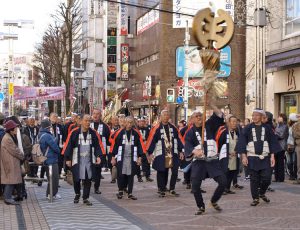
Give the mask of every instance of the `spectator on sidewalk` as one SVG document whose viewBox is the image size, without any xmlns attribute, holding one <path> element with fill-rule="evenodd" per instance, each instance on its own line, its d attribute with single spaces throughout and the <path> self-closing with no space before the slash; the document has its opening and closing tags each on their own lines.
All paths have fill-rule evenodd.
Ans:
<svg viewBox="0 0 300 230">
<path fill-rule="evenodd" d="M 296 145 L 293 133 L 293 127 L 294 125 L 298 120 L 297 114 L 293 113 L 289 115 L 289 134 L 287 142 L 287 152 L 286 157 L 288 170 L 289 172 L 289 180 L 296 180 L 297 178 L 297 167 L 296 150 L 295 152 Z"/>
<path fill-rule="evenodd" d="M 3 126 L 4 120 L 5 120 L 5 116 L 1 113 L 0 114 L 0 145 L 2 140 L 2 139 L 5 134 L 5 130 Z M 1 179 L 1 173 L 0 175 L 0 197 L 4 196 L 3 195 L 4 186 L 2 186 Z M 1 171 L 1 167 L 0 168 L 0 173 Z M 0 165 L 1 166 L 1 163 Z"/>
<path fill-rule="evenodd" d="M 273 182 L 284 182 L 285 177 L 284 162 L 285 153 L 287 149 L 287 141 L 289 133 L 289 130 L 287 124 L 287 118 L 285 114 L 280 114 L 277 120 L 277 125 L 275 129 L 275 133 L 278 139 L 280 145 L 282 149 L 282 151 L 281 151 L 276 154 L 275 155 L 275 165 L 274 169 L 275 173 L 275 181 Z"/>
<path fill-rule="evenodd" d="M 24 159 L 21 163 L 22 179 L 22 184 L 18 185 L 19 187 L 16 188 L 17 192 L 17 196 L 15 197 L 15 201 L 22 201 L 24 197 L 26 200 L 27 198 L 27 194 L 26 190 L 24 177 L 28 174 L 30 173 L 29 160 L 31 159 L 32 149 L 32 145 L 29 137 L 24 133 L 24 129 L 22 128 L 22 124 L 17 116 L 11 116 L 7 117 L 6 121 L 12 120 L 13 121 L 18 125 L 17 134 L 16 136 L 17 138 L 18 147 L 24 155 Z"/>
<path fill-rule="evenodd" d="M 1 153 L 0 157 L 1 161 L 1 184 L 5 185 L 4 190 L 4 202 L 9 205 L 14 205 L 19 204 L 12 199 L 12 193 L 15 186 L 22 183 L 21 161 L 24 159 L 24 155 L 18 147 L 18 143 L 17 136 L 18 125 L 14 121 L 10 120 L 5 123 L 6 134 L 4 136 L 1 142 L 1 149 L 0 153 Z"/>
<path fill-rule="evenodd" d="M 45 155 L 47 158 L 45 162 L 44 161 L 46 174 L 47 175 L 48 183 L 46 194 L 46 198 L 50 199 L 49 168 L 49 166 L 52 166 L 52 180 L 53 198 L 58 199 L 62 198 L 57 194 L 58 192 L 59 179 L 58 166 L 58 159 L 60 152 L 60 150 L 55 138 L 51 133 L 50 131 L 51 127 L 51 123 L 48 119 L 44 119 L 41 123 L 41 128 L 38 137 L 41 149 L 41 150 Z"/>
</svg>

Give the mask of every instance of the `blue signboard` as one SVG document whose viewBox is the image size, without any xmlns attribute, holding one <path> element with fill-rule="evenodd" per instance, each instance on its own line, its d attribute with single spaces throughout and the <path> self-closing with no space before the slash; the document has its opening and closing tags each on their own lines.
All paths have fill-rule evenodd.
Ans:
<svg viewBox="0 0 300 230">
<path fill-rule="evenodd" d="M 203 67 L 197 46 L 190 46 L 189 48 L 187 62 L 187 67 L 189 71 L 189 78 L 203 77 Z M 220 59 L 221 64 L 220 71 L 218 77 L 222 78 L 227 77 L 229 77 L 231 72 L 231 50 L 230 46 L 227 46 L 221 50 Z M 185 67 L 186 69 L 185 62 L 186 64 L 185 55 L 185 50 L 183 46 L 176 48 L 176 73 L 177 77 L 182 78 L 184 77 L 185 73 Z"/>
<path fill-rule="evenodd" d="M 4 98 L 4 93 L 2 92 L 0 92 L 0 102 L 4 102 L 3 101 L 5 97 Z"/>
</svg>

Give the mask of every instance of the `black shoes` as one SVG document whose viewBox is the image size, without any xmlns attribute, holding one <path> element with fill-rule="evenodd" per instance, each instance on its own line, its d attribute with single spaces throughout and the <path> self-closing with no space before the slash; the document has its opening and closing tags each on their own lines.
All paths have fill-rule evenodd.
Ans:
<svg viewBox="0 0 300 230">
<path fill-rule="evenodd" d="M 122 199 L 124 194 L 123 195 L 123 191 L 120 191 L 116 194 L 118 199 Z"/>
<path fill-rule="evenodd" d="M 138 182 L 143 182 L 143 181 L 142 177 L 138 177 Z"/>
<path fill-rule="evenodd" d="M 223 194 L 224 195 L 231 194 L 235 194 L 235 192 L 230 190 L 226 189 Z"/>
<path fill-rule="evenodd" d="M 264 202 L 269 203 L 270 203 L 270 199 L 268 198 L 264 195 L 261 195 L 259 196 Z"/>
<path fill-rule="evenodd" d="M 205 209 L 206 208 L 203 207 L 199 208 L 195 214 L 196 215 L 203 215 L 205 213 Z"/>
<path fill-rule="evenodd" d="M 176 182 L 180 182 L 181 180 L 182 179 L 178 178 L 177 177 Z"/>
<path fill-rule="evenodd" d="M 166 196 L 165 191 L 159 191 L 158 194 L 159 192 L 159 197 L 164 198 Z"/>
<path fill-rule="evenodd" d="M 81 194 L 76 194 L 74 200 L 75 205 L 76 204 L 79 203 L 80 195 Z"/>
<path fill-rule="evenodd" d="M 252 203 L 249 205 L 253 206 L 257 206 L 260 202 L 259 201 L 259 199 L 253 199 Z"/>
<path fill-rule="evenodd" d="M 97 194 L 101 194 L 101 191 L 99 189 L 95 189 L 94 193 Z"/>
<path fill-rule="evenodd" d="M 17 202 L 22 201 L 23 201 L 23 197 L 19 196 L 18 196 L 13 199 L 13 200 Z"/>
<path fill-rule="evenodd" d="M 5 204 L 10 205 L 18 205 L 20 204 L 12 199 L 5 199 L 4 202 Z"/>
<path fill-rule="evenodd" d="M 237 184 L 233 185 L 234 188 L 239 189 L 243 189 L 244 187 L 245 186 L 241 186 Z"/>
<path fill-rule="evenodd" d="M 112 179 L 111 182 L 112 183 L 116 183 L 116 179 Z"/>
<path fill-rule="evenodd" d="M 215 210 L 220 212 L 221 211 L 222 211 L 221 207 L 216 203 L 211 202 L 210 205 L 211 203 L 211 205 Z"/>
<path fill-rule="evenodd" d="M 186 189 L 191 189 L 191 184 L 187 184 L 186 187 Z"/>
<path fill-rule="evenodd" d="M 268 187 L 267 191 L 270 192 L 274 192 L 276 190 L 272 189 L 274 188 Z"/>
<path fill-rule="evenodd" d="M 206 191 L 201 188 L 200 189 L 201 194 L 202 193 L 206 193 Z"/>
<path fill-rule="evenodd" d="M 40 181 L 36 184 L 40 187 L 42 186 L 42 181 Z"/>
<path fill-rule="evenodd" d="M 188 184 L 186 180 L 185 180 L 181 183 L 184 185 Z"/>
<path fill-rule="evenodd" d="M 129 194 L 128 197 L 128 199 L 135 200 L 137 200 L 137 197 L 136 197 L 131 194 Z"/>
<path fill-rule="evenodd" d="M 175 192 L 177 191 L 173 190 L 170 190 L 170 195 L 175 196 L 173 197 L 177 197 L 181 195 Z"/>
<path fill-rule="evenodd" d="M 84 201 L 83 199 L 83 203 L 88 206 L 92 206 L 93 205 L 92 202 L 91 202 L 87 199 L 85 199 Z"/>
<path fill-rule="evenodd" d="M 153 182 L 154 180 L 152 178 L 148 177 L 146 177 L 146 181 L 149 182 Z"/>
</svg>

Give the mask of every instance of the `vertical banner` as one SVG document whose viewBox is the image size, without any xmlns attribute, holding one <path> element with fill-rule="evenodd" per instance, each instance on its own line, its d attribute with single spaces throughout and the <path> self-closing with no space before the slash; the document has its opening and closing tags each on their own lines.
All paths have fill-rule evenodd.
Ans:
<svg viewBox="0 0 300 230">
<path fill-rule="evenodd" d="M 129 44 L 123 44 L 125 43 L 121 44 L 121 78 L 120 80 L 124 81 L 128 81 L 129 79 Z"/>
<path fill-rule="evenodd" d="M 128 34 L 128 8 L 125 4 L 121 4 L 120 9 L 120 23 L 121 21 L 120 25 L 121 27 L 120 34 L 122 36 L 127 36 Z M 124 2 L 124 0 L 121 1 Z"/>
<path fill-rule="evenodd" d="M 107 32 L 107 80 L 110 81 L 116 81 L 117 75 L 117 35 L 118 15 L 119 11 L 118 8 L 118 4 L 110 2 L 108 2 L 107 26 L 108 27 Z"/>
</svg>

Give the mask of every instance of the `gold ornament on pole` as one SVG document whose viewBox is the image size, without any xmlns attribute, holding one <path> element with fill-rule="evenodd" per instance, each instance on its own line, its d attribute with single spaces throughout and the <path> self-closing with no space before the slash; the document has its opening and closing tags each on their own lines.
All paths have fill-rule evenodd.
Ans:
<svg viewBox="0 0 300 230">
<path fill-rule="evenodd" d="M 231 40 L 233 36 L 234 30 L 234 23 L 230 15 L 225 11 L 220 9 L 217 11 L 218 17 L 210 8 L 206 8 L 197 12 L 194 18 L 193 25 L 193 33 L 196 40 L 200 48 L 200 55 L 204 70 L 204 76 L 202 82 L 203 87 L 204 85 L 204 102 L 202 132 L 202 137 L 204 137 L 205 126 L 208 95 L 212 93 L 216 78 L 220 68 L 220 54 L 219 50 L 226 46 Z M 204 143 L 204 138 L 202 138 L 202 147 Z"/>
</svg>

